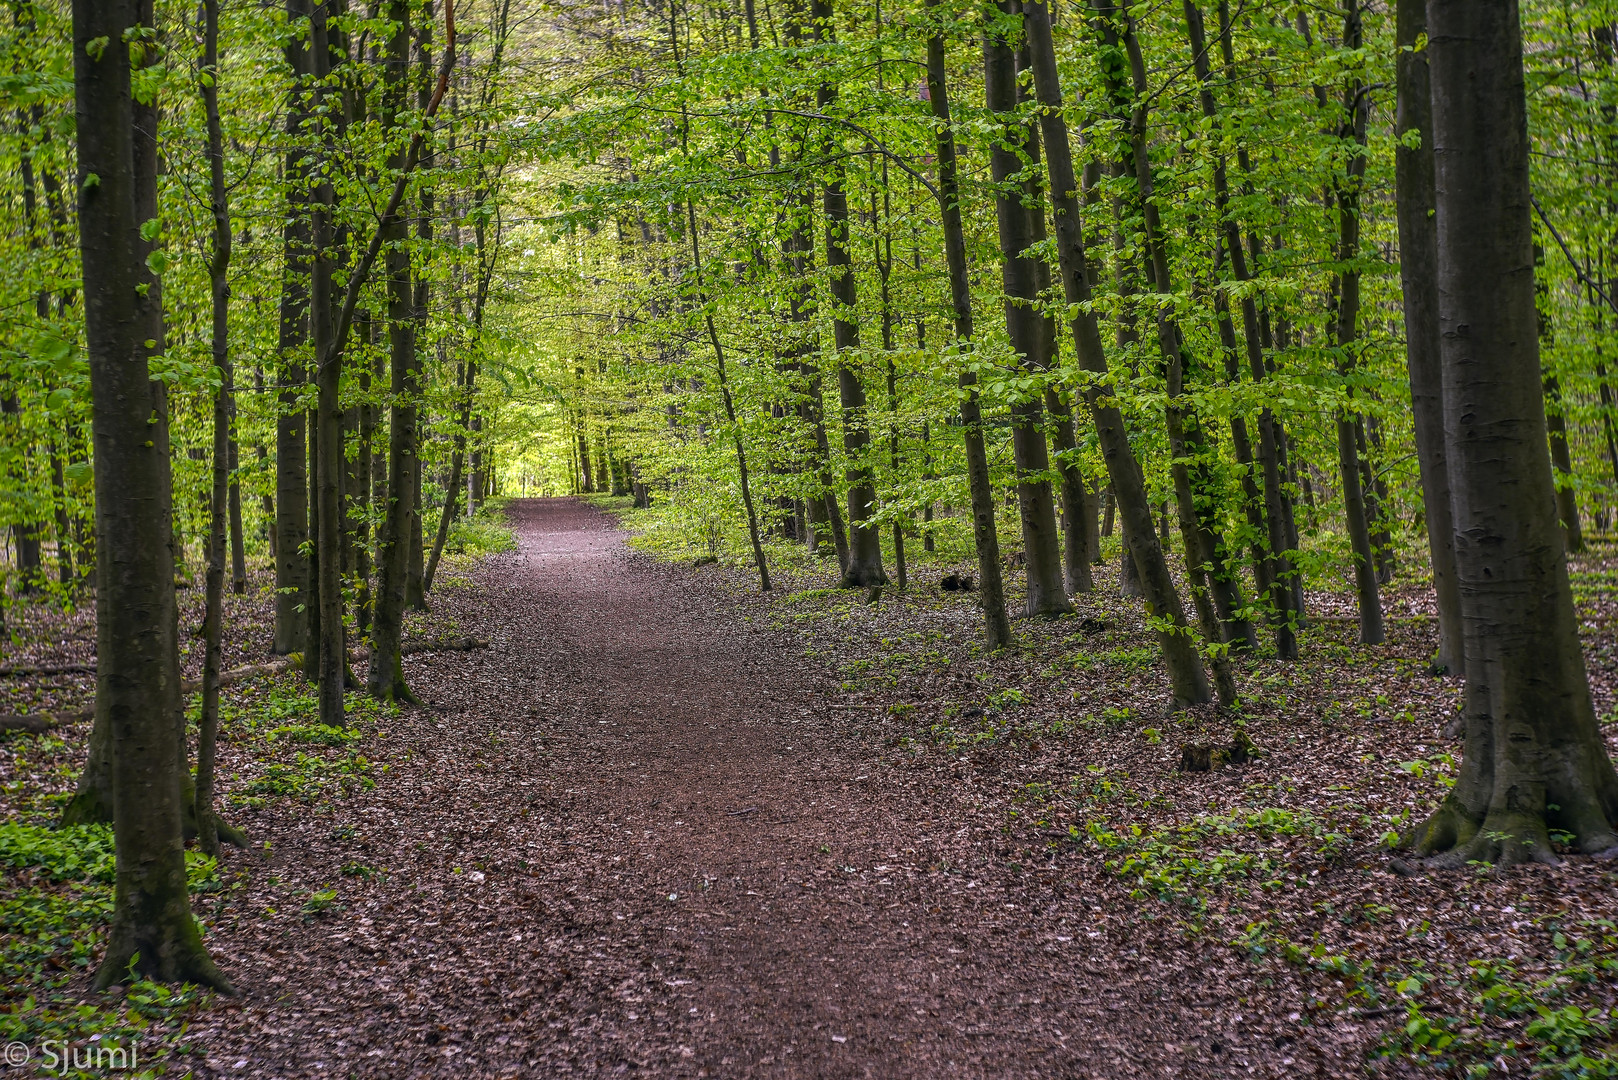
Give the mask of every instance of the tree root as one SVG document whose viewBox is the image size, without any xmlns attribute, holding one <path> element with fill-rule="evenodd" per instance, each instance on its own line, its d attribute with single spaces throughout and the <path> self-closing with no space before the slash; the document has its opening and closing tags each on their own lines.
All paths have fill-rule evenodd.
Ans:
<svg viewBox="0 0 1618 1080">
<path fill-rule="evenodd" d="M 1446 799 L 1435 812 L 1400 839 L 1400 846 L 1411 850 L 1418 856 L 1433 856 L 1469 842 L 1478 830 L 1478 821 L 1463 808 L 1450 799 Z"/>
<path fill-rule="evenodd" d="M 234 996 L 237 991 L 204 950 L 192 927 L 192 940 L 166 940 L 154 948 L 142 948 L 131 934 L 116 934 L 94 976 L 93 988 L 104 990 L 116 984 L 126 984 L 140 978 L 167 984 L 189 983 L 209 988 L 227 996 Z"/>
<path fill-rule="evenodd" d="M 1459 869 L 1475 863 L 1486 863 L 1500 869 L 1527 863 L 1561 865 L 1562 861 L 1555 853 L 1543 817 L 1520 813 L 1491 813 L 1470 839 L 1432 856 L 1427 863 L 1436 869 Z"/>
</svg>

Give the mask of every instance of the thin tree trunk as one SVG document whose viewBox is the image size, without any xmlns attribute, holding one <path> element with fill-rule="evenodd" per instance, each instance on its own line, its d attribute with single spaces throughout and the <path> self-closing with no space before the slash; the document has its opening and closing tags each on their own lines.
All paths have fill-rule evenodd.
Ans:
<svg viewBox="0 0 1618 1080">
<path fill-rule="evenodd" d="M 974 347 L 973 312 L 960 203 L 956 155 L 946 77 L 947 61 L 945 38 L 939 33 L 928 38 L 927 85 L 931 111 L 936 121 L 935 138 L 938 175 L 938 193 L 954 324 L 955 348 L 961 359 L 957 382 L 961 390 L 960 405 L 980 583 L 979 596 L 985 616 L 986 644 L 991 653 L 1010 645 L 1011 636 L 1006 610 L 994 509 L 994 495 L 983 437 L 976 373 L 964 361 Z M 928 11 L 935 11 L 942 0 L 925 0 Z"/>
<path fill-rule="evenodd" d="M 1026 252 L 1035 239 L 1032 216 L 1044 211 L 1025 206 L 1021 186 L 1013 179 L 1024 167 L 1015 147 L 1026 143 L 1029 134 L 1016 116 L 1018 94 L 1014 51 L 1007 35 L 992 24 L 985 28 L 983 39 L 986 103 L 999 127 L 991 154 L 991 171 L 995 187 L 1006 327 L 1020 367 L 1037 379 L 1050 369 L 1055 350 L 1050 324 L 1039 312 L 1038 260 Z M 1027 573 L 1027 615 L 1053 617 L 1073 611 L 1065 586 L 1052 489 L 1048 477 L 1051 465 L 1045 432 L 1042 392 L 1027 393 L 1011 406 L 1013 453 L 1017 471 L 1017 497 Z M 1017 0 L 996 0 L 1002 17 L 1017 12 Z"/>
<path fill-rule="evenodd" d="M 1124 522 L 1126 556 L 1141 574 L 1148 615 L 1160 621 L 1159 639 L 1175 700 L 1183 705 L 1205 703 L 1213 694 L 1161 548 L 1152 529 L 1151 512 L 1143 477 L 1113 392 L 1109 370 L 1094 312 L 1090 310 L 1091 292 L 1078 194 L 1046 4 L 1029 2 L 1025 9 L 1024 25 L 1029 37 L 1036 98 L 1043 107 L 1040 116 L 1055 217 L 1057 246 L 1064 293 L 1072 315 L 1070 326 L 1080 367 L 1091 376 L 1084 389 L 1108 471 L 1117 508 Z"/>
<path fill-rule="evenodd" d="M 401 647 L 409 556 L 409 534 L 414 494 L 413 475 L 419 453 L 417 423 L 416 337 L 417 315 L 413 303 L 410 250 L 406 247 L 407 221 L 402 217 L 388 225 L 385 262 L 388 308 L 390 394 L 387 498 L 379 534 L 376 589 L 367 685 L 370 695 L 383 700 L 416 701 L 403 675 Z M 409 69 L 410 5 L 403 0 L 391 0 L 387 13 L 393 31 L 386 43 L 384 67 L 384 103 L 388 124 L 397 138 L 403 129 L 406 81 Z M 400 145 L 389 160 L 389 170 L 401 168 L 405 151 Z"/>
<path fill-rule="evenodd" d="M 832 316 L 844 445 L 847 462 L 848 559 L 843 567 L 842 588 L 870 588 L 887 584 L 878 529 L 866 523 L 873 514 L 876 495 L 872 465 L 867 459 L 870 436 L 866 394 L 857 364 L 860 345 L 855 276 L 853 270 L 843 164 L 840 160 L 832 165 L 822 192 L 822 205 L 825 222 L 826 263 L 834 305 Z M 817 38 L 832 36 L 832 5 L 830 0 L 812 0 L 811 13 Z M 818 108 L 823 114 L 836 102 L 838 90 L 835 84 L 822 82 L 817 95 Z"/>
<path fill-rule="evenodd" d="M 1358 319 L 1360 304 L 1360 271 L 1354 267 L 1360 248 L 1360 200 L 1366 163 L 1365 150 L 1369 104 L 1358 78 L 1351 78 L 1344 90 L 1344 121 L 1338 136 L 1353 144 L 1345 177 L 1337 183 L 1335 191 L 1339 221 L 1336 340 L 1340 353 L 1338 369 L 1345 382 L 1346 400 L 1335 418 L 1345 517 L 1353 554 L 1361 644 L 1379 644 L 1385 640 L 1375 556 L 1357 446 L 1352 384 L 1348 382 L 1357 366 Z M 1344 47 L 1359 48 L 1362 40 L 1359 0 L 1348 0 L 1345 12 Z"/>
<path fill-rule="evenodd" d="M 1135 99 L 1131 122 L 1131 149 L 1141 207 L 1146 251 L 1154 291 L 1164 299 L 1158 303 L 1155 318 L 1160 355 L 1163 361 L 1167 395 L 1165 417 L 1171 460 L 1170 473 L 1193 603 L 1204 636 L 1210 644 L 1222 641 L 1221 622 L 1213 603 L 1209 580 L 1225 576 L 1210 545 L 1205 544 L 1188 462 L 1195 444 L 1186 429 L 1195 429 L 1196 419 L 1184 404 L 1184 359 L 1180 344 L 1181 334 L 1168 300 L 1173 289 L 1165 239 L 1155 196 L 1155 178 L 1149 155 L 1146 72 L 1133 18 L 1125 14 L 1123 22 L 1123 41 L 1129 61 Z M 1223 650 L 1214 650 L 1211 659 L 1220 705 L 1234 707 L 1238 695 L 1228 658 Z M 1168 540 L 1165 500 L 1163 540 Z M 1226 598 L 1227 611 L 1240 606 Z"/>
<path fill-rule="evenodd" d="M 475 359 L 468 359 L 463 377 L 460 410 L 453 448 L 450 473 L 445 498 L 431 551 L 424 570 L 424 588 L 430 592 L 451 525 L 455 518 L 465 459 L 466 434 L 475 387 L 477 364 Z M 588 454 L 582 459 L 588 472 Z M 581 449 L 584 437 L 581 430 L 579 434 Z"/>
<path fill-rule="evenodd" d="M 1432 587 L 1438 602 L 1438 650 L 1431 659 L 1433 672 L 1462 672 L 1465 656 L 1461 632 L 1461 596 L 1455 574 L 1455 515 L 1450 498 L 1450 469 L 1443 434 L 1443 368 L 1438 345 L 1438 224 L 1432 153 L 1432 81 L 1423 40 L 1427 37 L 1427 0 L 1398 0 L 1395 35 L 1398 46 L 1398 109 L 1393 150 L 1400 244 L 1400 278 L 1404 301 L 1404 353 L 1411 383 L 1411 415 L 1416 433 L 1416 460 L 1421 472 L 1422 513 L 1427 521 L 1427 546 L 1432 564 Z M 1412 130 L 1419 134 L 1420 146 L 1407 146 Z"/>
</svg>

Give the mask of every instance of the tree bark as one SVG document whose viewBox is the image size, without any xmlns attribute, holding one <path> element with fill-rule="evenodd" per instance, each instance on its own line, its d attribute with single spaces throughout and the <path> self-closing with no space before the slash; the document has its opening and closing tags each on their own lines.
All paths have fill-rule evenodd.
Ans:
<svg viewBox="0 0 1618 1080">
<path fill-rule="evenodd" d="M 183 850 L 184 738 L 176 716 L 179 692 L 166 424 L 152 424 L 152 389 L 147 345 L 158 299 L 145 289 L 139 238 L 137 163 L 150 170 L 147 179 L 155 191 L 156 154 L 136 156 L 129 52 L 123 43 L 141 22 L 135 0 L 74 0 L 73 13 L 80 241 L 94 422 L 97 553 L 97 725 L 109 735 L 115 827 L 116 886 L 107 950 L 94 981 L 103 988 L 134 973 L 165 982 L 191 981 L 229 991 L 229 984 L 205 952 L 189 905 Z"/>
<path fill-rule="evenodd" d="M 870 434 L 866 395 L 860 371 L 856 368 L 860 346 L 856 286 L 853 269 L 844 168 L 840 160 L 829 166 L 830 172 L 822 190 L 822 207 L 825 220 L 826 264 L 833 301 L 832 321 L 847 472 L 848 555 L 840 584 L 846 588 L 868 588 L 887 584 L 878 528 L 867 524 L 873 513 L 876 496 L 873 469 L 868 457 Z M 833 38 L 831 0 L 812 0 L 811 13 L 817 40 Z M 838 86 L 823 81 L 817 95 L 817 106 L 823 114 L 837 101 Z"/>
<path fill-rule="evenodd" d="M 388 300 L 389 368 L 390 390 L 387 497 L 378 540 L 377 574 L 367 687 L 371 696 L 384 700 L 417 701 L 405 681 L 400 650 L 409 556 L 409 534 L 414 497 L 413 477 L 418 453 L 417 407 L 420 391 L 416 376 L 416 318 L 411 276 L 411 254 L 405 244 L 408 223 L 401 217 L 387 224 L 385 265 Z M 397 139 L 402 132 L 410 49 L 410 5 L 403 0 L 391 0 L 386 13 L 393 30 L 385 46 L 384 86 L 386 121 Z M 389 171 L 403 167 L 406 150 L 401 141 L 389 159 Z"/>
<path fill-rule="evenodd" d="M 1353 553 L 1361 644 L 1379 644 L 1385 640 L 1380 602 L 1376 560 L 1358 454 L 1351 378 L 1358 365 L 1356 356 L 1360 299 L 1360 272 L 1354 265 L 1360 254 L 1360 201 L 1366 164 L 1365 149 L 1369 103 L 1357 78 L 1351 78 L 1344 89 L 1344 117 L 1339 134 L 1350 154 L 1345 175 L 1334 187 L 1339 219 L 1336 330 L 1339 375 L 1345 380 L 1345 402 L 1335 418 L 1345 517 Z M 1348 0 L 1345 11 L 1344 47 L 1359 48 L 1362 42 L 1359 0 Z"/>
<path fill-rule="evenodd" d="M 343 726 L 346 664 L 346 637 L 342 604 L 343 468 L 340 392 L 343 352 L 333 311 L 334 273 L 339 258 L 334 233 L 334 188 L 328 171 L 334 167 L 338 123 L 343 109 L 325 86 L 331 75 L 332 61 L 330 10 L 324 4 L 314 9 L 311 36 L 312 71 L 325 114 L 321 125 L 322 164 L 315 184 L 311 216 L 312 243 L 311 324 L 316 360 L 317 396 L 313 464 L 315 474 L 316 532 L 316 574 L 315 601 L 318 606 L 319 634 L 310 647 L 318 650 L 317 677 L 320 722 L 332 726 Z"/>
<path fill-rule="evenodd" d="M 1167 400 L 1165 418 L 1171 461 L 1170 472 L 1193 604 L 1206 641 L 1216 643 L 1223 639 L 1220 617 L 1213 604 L 1210 582 L 1230 579 L 1217 559 L 1217 549 L 1207 541 L 1199 517 L 1189 461 L 1201 440 L 1187 433 L 1196 431 L 1196 417 L 1184 403 L 1184 355 L 1180 345 L 1181 333 L 1169 302 L 1173 288 L 1165 238 L 1155 195 L 1155 177 L 1149 154 L 1148 96 L 1145 67 L 1132 15 L 1124 15 L 1123 41 L 1128 58 L 1135 100 L 1131 118 L 1131 149 L 1141 207 L 1146 255 L 1150 267 L 1152 289 L 1160 298 L 1155 315 L 1159 352 L 1163 361 Z M 1233 708 L 1238 696 L 1226 652 L 1215 649 L 1211 657 L 1219 703 Z M 1240 606 L 1227 596 L 1224 605 L 1228 613 Z M 1168 540 L 1166 505 L 1162 541 Z"/>
<path fill-rule="evenodd" d="M 956 352 L 962 356 L 959 372 L 960 404 L 980 584 L 979 595 L 985 617 L 986 643 L 991 653 L 1010 645 L 1010 627 L 1006 611 L 994 508 L 994 495 L 983 437 L 976 373 L 965 363 L 974 342 L 974 324 L 960 200 L 956 152 L 947 86 L 947 59 L 945 39 L 940 33 L 928 37 L 927 86 L 931 110 L 934 117 L 939 201 L 952 308 Z M 935 10 L 941 0 L 925 0 L 928 11 Z"/>
<path fill-rule="evenodd" d="M 1026 4 L 1024 26 L 1029 38 L 1036 96 L 1042 108 L 1040 116 L 1054 210 L 1059 263 L 1065 296 L 1072 314 L 1070 326 L 1080 367 L 1091 376 L 1084 390 L 1111 482 L 1116 508 L 1123 522 L 1126 558 L 1140 572 L 1148 616 L 1158 621 L 1157 630 L 1175 701 L 1183 705 L 1206 703 L 1213 695 L 1160 545 L 1154 533 L 1144 479 L 1115 396 L 1096 318 L 1089 305 L 1092 297 L 1078 197 L 1047 6 L 1033 2 Z"/>
<path fill-rule="evenodd" d="M 275 618 L 272 650 L 280 655 L 307 650 L 308 608 L 313 602 L 311 568 L 303 547 L 309 538 L 309 478 L 306 466 L 305 406 L 301 390 L 306 381 L 306 365 L 301 353 L 309 341 L 308 280 L 310 272 L 306 180 L 308 174 L 305 127 L 309 119 L 307 79 L 313 71 L 305 36 L 290 33 L 285 49 L 287 61 L 297 81 L 290 98 L 286 126 L 289 142 L 284 171 L 288 205 L 283 234 L 284 260 L 279 317 L 279 370 L 276 427 Z M 310 0 L 286 0 L 287 21 L 297 26 L 311 18 Z"/>
<path fill-rule="evenodd" d="M 1594 715 L 1556 510 L 1538 356 L 1521 24 L 1517 3 L 1431 0 L 1428 9 L 1437 202 L 1438 286 L 1446 440 L 1455 519 L 1455 549 L 1466 641 L 1465 741 L 1460 775 L 1441 806 L 1410 838 L 1421 853 L 1443 852 L 1438 864 L 1460 868 L 1474 859 L 1501 864 L 1556 860 L 1549 829 L 1566 830 L 1576 851 L 1591 853 L 1618 850 L 1618 782 Z"/>
<path fill-rule="evenodd" d="M 1017 148 L 1025 145 L 1029 132 L 1015 116 L 1018 94 L 1014 51 L 1006 34 L 991 23 L 983 37 L 986 104 L 995 116 L 996 129 L 991 156 L 991 172 L 995 186 L 1005 321 L 1018 366 L 1038 380 L 1047 376 L 1055 350 L 1050 324 L 1039 312 L 1038 260 L 1026 252 L 1034 241 L 1032 215 L 1044 212 L 1025 206 L 1021 186 L 1013 179 L 1024 167 Z M 1073 611 L 1065 586 L 1050 475 L 1051 465 L 1044 427 L 1043 391 L 1033 391 L 1012 406 L 1012 441 L 1017 473 L 1017 497 L 1027 573 L 1026 613 L 1031 616 L 1053 617 Z M 1017 12 L 1017 0 L 996 0 L 1002 16 Z"/>
<path fill-rule="evenodd" d="M 1439 598 L 1441 644 L 1434 663 L 1460 670 L 1459 599 L 1454 587 L 1454 561 L 1447 473 L 1443 441 L 1442 386 L 1438 333 L 1437 260 L 1431 91 L 1426 42 L 1426 0 L 1397 0 L 1396 27 L 1397 64 L 1396 177 L 1401 279 L 1415 432 L 1436 591 Z M 1420 145 L 1412 148 L 1406 142 L 1413 131 L 1419 133 Z"/>
</svg>

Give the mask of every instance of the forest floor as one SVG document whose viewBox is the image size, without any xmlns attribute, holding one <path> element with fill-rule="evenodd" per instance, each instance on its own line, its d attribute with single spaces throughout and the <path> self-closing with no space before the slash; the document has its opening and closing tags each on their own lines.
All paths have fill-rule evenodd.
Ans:
<svg viewBox="0 0 1618 1080">
<path fill-rule="evenodd" d="M 1 737 L 0 1039 L 24 1042 L 43 1072 L 42 1041 L 140 1046 L 140 1067 L 175 1076 L 1138 1077 L 1611 1076 L 1618 977 L 1618 866 L 1577 857 L 1560 866 L 1429 874 L 1397 860 L 1385 840 L 1440 798 L 1457 749 L 1440 731 L 1457 706 L 1458 681 L 1428 676 L 1430 598 L 1414 588 L 1389 595 L 1390 644 L 1358 647 L 1340 598 L 1314 594 L 1303 662 L 1243 661 L 1244 714 L 1170 711 L 1152 642 L 1106 570 L 1074 619 L 1017 623 L 1014 649 L 984 656 L 974 596 L 939 591 L 940 568 L 876 604 L 833 588 L 823 563 L 781 568 L 776 593 L 760 597 L 745 565 L 674 565 L 631 550 L 611 517 L 575 499 L 511 503 L 516 548 L 452 572 L 406 636 L 478 635 L 489 648 L 408 656 L 406 674 L 424 706 L 385 710 L 355 701 L 349 729 L 320 728 L 307 690 L 290 674 L 232 687 L 223 735 L 224 808 L 252 843 L 192 869 L 210 950 L 241 991 L 232 998 L 137 985 L 119 996 L 87 989 L 109 898 L 106 831 L 47 829 L 81 762 L 87 726 Z M 1611 714 L 1616 673 L 1611 627 L 1618 563 L 1610 549 L 1576 567 L 1598 706 Z M 89 614 L 15 620 L 11 665 L 83 662 Z M 83 702 L 86 675 L 5 679 L 3 712 Z M 267 652 L 268 590 L 231 601 L 233 664 Z M 1178 771 L 1183 743 L 1229 744 L 1239 724 L 1263 756 L 1201 774 Z"/>
</svg>

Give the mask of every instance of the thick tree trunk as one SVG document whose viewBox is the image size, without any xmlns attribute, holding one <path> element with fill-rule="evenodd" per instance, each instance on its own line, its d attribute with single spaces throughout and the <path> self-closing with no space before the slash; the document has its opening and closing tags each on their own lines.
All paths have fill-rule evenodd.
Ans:
<svg viewBox="0 0 1618 1080">
<path fill-rule="evenodd" d="M 1141 574 L 1148 615 L 1167 624 L 1158 634 L 1175 701 L 1183 705 L 1205 703 L 1212 698 L 1209 683 L 1160 545 L 1153 531 L 1144 478 L 1129 441 L 1127 429 L 1113 393 L 1110 373 L 1094 311 L 1090 311 L 1091 290 L 1077 190 L 1046 4 L 1030 2 L 1026 5 L 1024 24 L 1029 36 L 1031 63 L 1042 128 L 1054 210 L 1058 255 L 1065 297 L 1073 314 L 1070 325 L 1080 366 L 1090 375 L 1085 392 L 1112 486 L 1116 507 L 1124 523 L 1125 557 Z"/>
<path fill-rule="evenodd" d="M 1015 116 L 1018 96 L 1014 53 L 1007 35 L 991 24 L 983 38 L 986 102 L 999 127 L 991 155 L 991 172 L 995 184 L 1005 320 L 1012 347 L 1020 366 L 1038 381 L 1050 369 L 1055 345 L 1049 322 L 1039 314 L 1038 259 L 1025 253 L 1034 241 L 1032 215 L 1044 210 L 1025 206 L 1021 186 L 1013 179 L 1024 167 L 1015 147 L 1025 144 L 1029 133 Z M 1027 615 L 1054 617 L 1073 611 L 1065 586 L 1050 476 L 1051 465 L 1044 429 L 1043 392 L 1034 391 L 1012 406 L 1012 442 L 1018 478 L 1017 495 L 1027 573 Z M 998 0 L 1002 15 L 1015 14 L 1018 0 Z"/>
<path fill-rule="evenodd" d="M 134 0 L 75 0 L 73 7 L 80 240 L 94 422 L 97 554 L 97 723 L 110 744 L 117 880 L 107 950 L 95 978 L 100 987 L 124 980 L 130 972 L 161 981 L 190 981 L 228 990 L 230 985 L 205 953 L 189 904 L 182 844 L 185 746 L 180 719 L 169 491 L 169 448 L 165 423 L 154 425 L 147 345 L 159 301 L 145 284 L 139 240 L 137 160 L 155 191 L 156 155 L 136 155 L 129 51 L 121 46 L 140 22 Z"/>
<path fill-rule="evenodd" d="M 927 87 L 935 128 L 939 199 L 955 335 L 954 349 L 964 358 L 973 349 L 974 331 L 970 286 L 961 214 L 956 155 L 946 78 L 947 62 L 945 39 L 939 34 L 928 39 Z M 959 371 L 960 403 L 980 586 L 979 594 L 986 621 L 986 643 L 991 652 L 1010 645 L 1010 627 L 1006 611 L 994 508 L 994 496 L 983 437 L 976 373 L 963 362 Z M 935 10 L 941 0 L 925 0 L 929 11 Z"/>
<path fill-rule="evenodd" d="M 1618 850 L 1618 784 L 1592 705 L 1555 503 L 1538 356 L 1521 24 L 1517 3 L 1432 0 L 1428 8 L 1437 202 L 1438 272 L 1445 423 L 1456 532 L 1456 560 L 1466 634 L 1465 745 L 1460 775 L 1441 806 L 1410 838 L 1422 853 L 1442 852 L 1441 865 L 1555 860 L 1549 829 L 1565 830 L 1576 850 L 1588 853 Z"/>
</svg>

